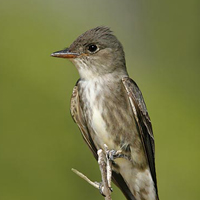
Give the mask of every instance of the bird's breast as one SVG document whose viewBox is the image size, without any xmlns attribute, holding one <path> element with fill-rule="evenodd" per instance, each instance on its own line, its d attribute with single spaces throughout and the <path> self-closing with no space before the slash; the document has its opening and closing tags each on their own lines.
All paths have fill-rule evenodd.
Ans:
<svg viewBox="0 0 200 200">
<path fill-rule="evenodd" d="M 83 112 L 85 116 L 86 121 L 90 130 L 90 133 L 93 140 L 97 148 L 103 148 L 104 143 L 105 144 L 111 149 L 115 148 L 114 142 L 113 141 L 112 134 L 109 133 L 106 121 L 105 120 L 104 114 L 106 111 L 106 109 L 104 105 L 106 100 L 104 94 L 107 92 L 105 87 L 104 89 L 100 83 L 92 82 L 86 81 L 88 82 L 83 83 L 82 87 L 83 87 L 81 94 L 82 106 Z"/>
<path fill-rule="evenodd" d="M 92 138 L 97 148 L 103 148 L 104 143 L 111 149 L 120 149 L 122 145 L 126 146 L 130 140 L 132 140 L 134 136 L 134 130 L 135 128 L 131 110 L 128 103 L 127 98 L 123 93 L 122 88 L 121 81 L 115 84 L 110 84 L 101 80 L 96 81 L 82 81 L 80 86 L 80 97 L 83 113 L 85 117 Z"/>
</svg>

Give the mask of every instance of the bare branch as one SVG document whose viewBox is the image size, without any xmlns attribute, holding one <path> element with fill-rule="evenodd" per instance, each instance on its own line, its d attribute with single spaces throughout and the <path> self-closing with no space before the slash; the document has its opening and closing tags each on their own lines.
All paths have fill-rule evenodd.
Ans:
<svg viewBox="0 0 200 200">
<path fill-rule="evenodd" d="M 104 144 L 105 152 L 106 160 L 106 164 L 107 176 L 108 186 L 111 190 L 112 173 L 112 162 L 108 157 L 109 152 L 108 148 L 106 144 Z"/>
<path fill-rule="evenodd" d="M 96 188 L 99 189 L 99 184 L 97 182 L 93 182 L 87 177 L 83 174 L 77 170 L 72 168 L 71 170 L 80 177 L 86 181 L 91 185 Z"/>
<path fill-rule="evenodd" d="M 100 169 L 102 178 L 102 182 L 103 188 L 102 187 L 103 193 L 105 196 L 105 200 L 111 200 L 111 191 L 108 184 L 107 175 L 107 162 L 105 162 L 106 158 L 106 156 L 102 149 L 100 149 L 100 151 L 99 149 L 97 153 L 98 155 L 98 162 Z"/>
<path fill-rule="evenodd" d="M 103 196 L 104 194 L 105 200 L 112 200 L 111 195 L 112 188 L 111 188 L 112 170 L 112 163 L 107 156 L 109 151 L 107 145 L 104 145 L 104 152 L 102 149 L 98 150 L 97 155 L 98 153 L 98 162 L 101 174 L 102 180 L 102 184 L 95 182 L 92 181 L 87 177 L 83 174 L 77 170 L 72 168 L 72 171 L 78 175 L 80 177 L 86 181 L 91 185 L 96 188 L 102 191 Z"/>
</svg>

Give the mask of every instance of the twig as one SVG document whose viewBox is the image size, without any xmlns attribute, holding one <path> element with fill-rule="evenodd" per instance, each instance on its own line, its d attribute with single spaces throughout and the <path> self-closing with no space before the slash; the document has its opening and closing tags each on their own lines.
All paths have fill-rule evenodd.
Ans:
<svg viewBox="0 0 200 200">
<path fill-rule="evenodd" d="M 96 188 L 99 189 L 99 184 L 96 182 L 91 181 L 90 179 L 83 174 L 77 170 L 72 168 L 71 170 L 80 177 L 86 181 L 91 185 Z"/>
<path fill-rule="evenodd" d="M 108 186 L 112 192 L 111 184 L 112 178 L 112 162 L 108 157 L 109 152 L 108 148 L 106 144 L 104 144 L 106 159 L 107 164 L 106 162 L 107 177 Z"/>
<path fill-rule="evenodd" d="M 100 151 L 99 149 L 97 153 L 98 155 L 98 163 L 100 168 L 102 179 L 103 189 L 102 187 L 103 193 L 105 196 L 105 200 L 111 200 L 111 192 L 108 184 L 107 173 L 107 162 L 105 162 L 106 157 L 105 154 L 104 154 L 102 149 L 100 149 Z"/>
<path fill-rule="evenodd" d="M 78 175 L 80 177 L 89 183 L 89 184 L 98 189 L 100 189 L 105 197 L 105 200 L 112 200 L 111 195 L 111 187 L 112 171 L 111 164 L 112 164 L 107 155 L 109 151 L 107 145 L 104 145 L 104 152 L 102 149 L 98 150 L 97 155 L 98 153 L 98 162 L 101 174 L 102 180 L 102 184 L 99 183 L 91 181 L 90 179 L 83 174 L 77 170 L 72 168 L 72 171 Z M 102 185 L 102 189 L 101 186 L 101 184 Z"/>
</svg>

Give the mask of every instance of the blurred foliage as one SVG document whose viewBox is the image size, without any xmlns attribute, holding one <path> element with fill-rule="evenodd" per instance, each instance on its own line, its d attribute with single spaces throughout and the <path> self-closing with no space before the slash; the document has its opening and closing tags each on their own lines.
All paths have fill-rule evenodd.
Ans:
<svg viewBox="0 0 200 200">
<path fill-rule="evenodd" d="M 199 88 L 200 84 L 199 39 L 200 32 L 199 21 L 199 1 L 158 1 L 112 0 L 108 1 L 78 0 L 29 0 L 7 1 L 1 1 L 0 12 L 0 89 L 1 94 L 0 105 L 0 199 L 7 200 L 99 199 L 103 199 L 97 191 L 71 172 L 72 167 L 76 168 L 94 180 L 100 180 L 100 175 L 97 164 L 83 141 L 78 129 L 71 119 L 69 112 L 70 98 L 73 86 L 78 78 L 78 74 L 74 66 L 66 60 L 51 58 L 50 54 L 67 46 L 79 35 L 89 29 L 99 25 L 105 25 L 110 26 L 124 46 L 126 54 L 127 65 L 130 75 L 139 85 L 143 93 L 152 120 L 156 142 L 156 164 L 160 199 L 164 200 L 173 199 L 179 200 L 194 199 L 200 199 L 199 186 L 200 174 L 199 143 L 200 95 Z M 114 185 L 113 200 L 126 199 Z"/>
</svg>

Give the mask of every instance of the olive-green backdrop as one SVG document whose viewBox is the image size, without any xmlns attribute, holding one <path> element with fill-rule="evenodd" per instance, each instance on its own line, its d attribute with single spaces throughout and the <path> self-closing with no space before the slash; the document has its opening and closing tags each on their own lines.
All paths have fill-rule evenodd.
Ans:
<svg viewBox="0 0 200 200">
<path fill-rule="evenodd" d="M 124 46 L 129 74 L 138 84 L 142 90 L 153 125 L 156 144 L 156 165 L 160 200 L 200 200 L 199 184 L 200 154 L 199 146 L 200 110 L 199 104 L 200 100 L 200 61 L 199 37 L 200 33 L 199 22 L 199 8 L 198 1 L 146 0 L 83 0 L 0 0 L 0 200 L 34 200 L 103 199 L 97 190 L 92 187 L 71 172 L 72 167 L 76 168 L 94 180 L 100 181 L 100 174 L 97 164 L 82 139 L 79 131 L 70 116 L 69 109 L 72 89 L 78 77 L 76 69 L 69 61 L 50 57 L 51 52 L 61 49 L 70 45 L 77 36 L 89 29 L 99 25 L 106 25 L 112 29 Z M 120 200 L 125 199 L 119 190 L 114 185 L 113 200 Z"/>
</svg>

